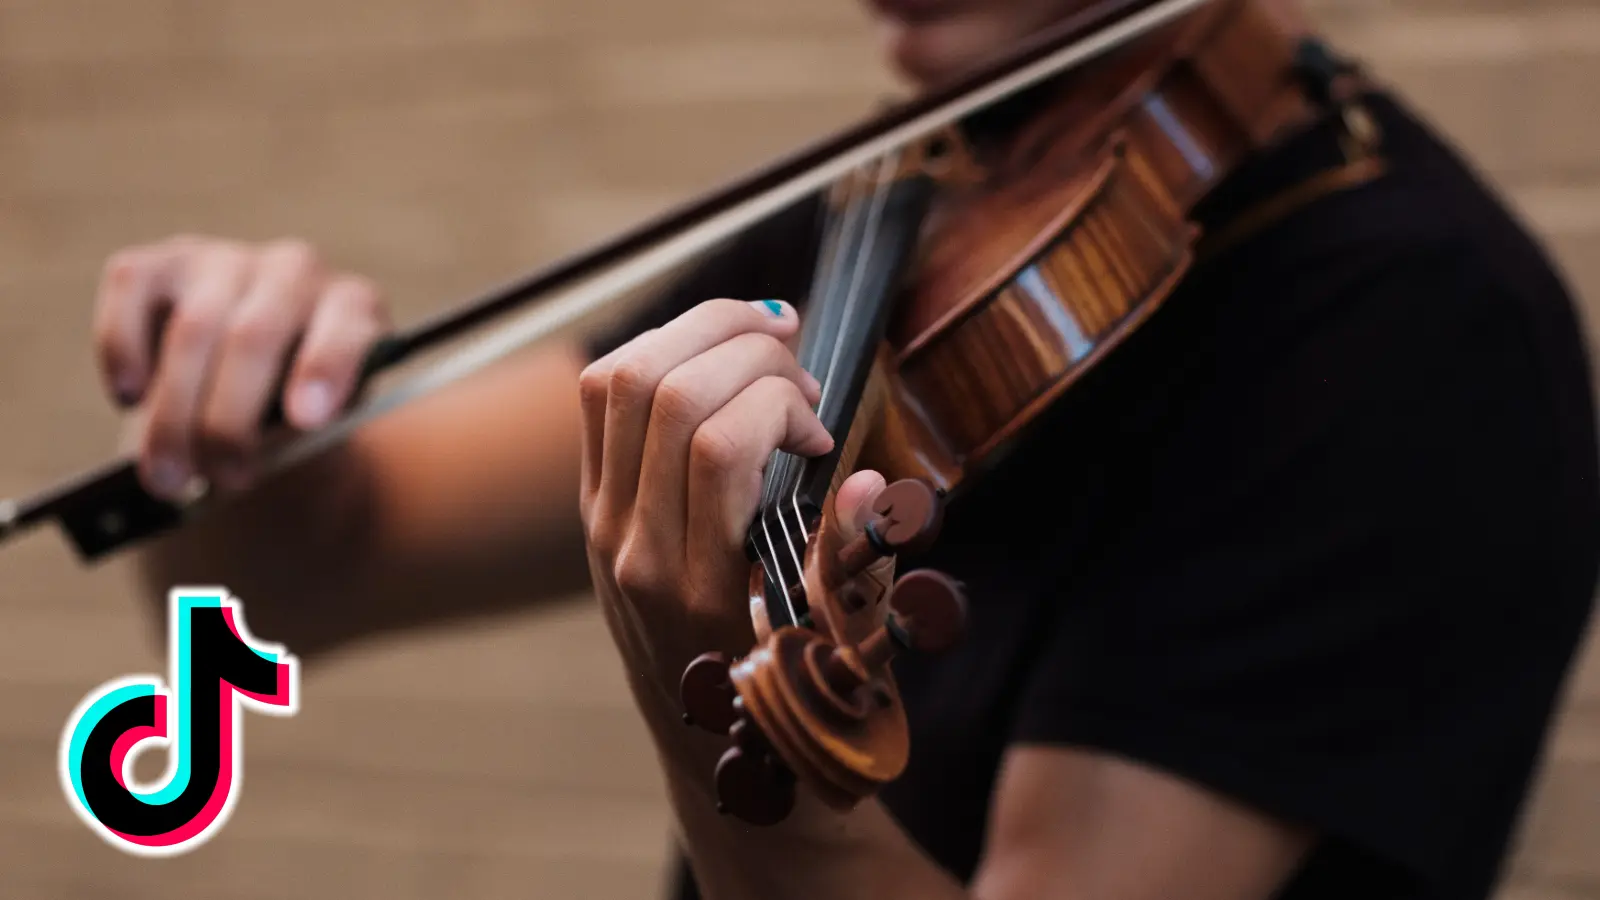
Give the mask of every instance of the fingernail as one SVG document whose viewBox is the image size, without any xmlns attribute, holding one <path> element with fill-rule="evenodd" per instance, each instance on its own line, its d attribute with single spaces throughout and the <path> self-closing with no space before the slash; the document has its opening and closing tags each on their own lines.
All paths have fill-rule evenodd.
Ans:
<svg viewBox="0 0 1600 900">
<path fill-rule="evenodd" d="M 332 388 L 328 383 L 321 381 L 313 381 L 299 388 L 294 399 L 295 405 L 301 418 L 312 424 L 321 424 L 332 412 Z"/>
<path fill-rule="evenodd" d="M 773 299 L 763 299 L 765 300 L 754 301 L 754 305 L 762 309 L 768 314 L 776 318 L 781 318 L 786 315 L 787 304 L 782 301 Z"/>
<path fill-rule="evenodd" d="M 151 476 L 155 492 L 172 499 L 182 494 L 189 481 L 189 475 L 183 466 L 169 458 L 159 458 L 152 463 Z"/>
<path fill-rule="evenodd" d="M 124 375 L 118 377 L 114 388 L 117 402 L 124 408 L 129 408 L 135 406 L 140 398 L 139 384 L 132 376 Z"/>
<path fill-rule="evenodd" d="M 821 393 L 821 383 L 808 371 L 802 369 L 801 372 L 803 378 L 811 393 Z"/>
</svg>

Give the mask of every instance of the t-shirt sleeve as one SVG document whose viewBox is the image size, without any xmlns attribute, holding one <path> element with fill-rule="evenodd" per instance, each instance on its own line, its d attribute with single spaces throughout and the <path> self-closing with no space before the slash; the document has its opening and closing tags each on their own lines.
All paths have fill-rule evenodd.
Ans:
<svg viewBox="0 0 1600 900">
<path fill-rule="evenodd" d="M 1571 350 L 1539 345 L 1525 297 L 1513 296 L 1469 259 L 1441 249 L 1351 280 L 1232 359 L 1191 361 L 1149 448 L 1122 461 L 1122 477 L 1134 485 L 1105 542 L 1089 578 L 1053 616 L 1040 659 L 1020 700 L 1014 742 L 1088 746 L 1152 765 L 1289 820 L 1312 825 L 1327 839 L 1323 852 L 1353 853 L 1435 883 L 1489 879 L 1500 847 L 1483 844 L 1485 833 L 1512 819 L 1592 604 L 1600 517 L 1586 375 L 1550 364 Z M 1206 327 L 1250 327 L 1217 316 Z"/>
<path fill-rule="evenodd" d="M 798 309 L 803 308 L 821 232 L 821 200 L 816 195 L 798 202 L 712 250 L 619 323 L 590 337 L 586 343 L 590 359 L 598 359 L 645 331 L 664 325 L 702 302 L 723 297 L 743 299 L 784 299 Z"/>
</svg>

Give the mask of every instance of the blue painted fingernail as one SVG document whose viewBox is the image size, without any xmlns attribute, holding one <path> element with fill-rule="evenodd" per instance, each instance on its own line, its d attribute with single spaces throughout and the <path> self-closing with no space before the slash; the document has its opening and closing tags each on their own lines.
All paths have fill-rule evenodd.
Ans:
<svg viewBox="0 0 1600 900">
<path fill-rule="evenodd" d="M 124 408 L 131 408 L 139 402 L 141 393 L 139 381 L 129 373 L 122 373 L 117 377 L 115 390 L 118 403 Z"/>
<path fill-rule="evenodd" d="M 775 317 L 782 317 L 784 314 L 784 304 L 777 300 L 773 299 L 757 300 L 757 304 L 764 308 L 769 314 Z"/>
</svg>

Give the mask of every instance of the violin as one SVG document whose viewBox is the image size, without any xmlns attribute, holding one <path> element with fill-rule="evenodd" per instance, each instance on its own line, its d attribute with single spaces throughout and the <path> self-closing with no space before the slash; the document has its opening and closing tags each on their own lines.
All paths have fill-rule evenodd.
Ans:
<svg viewBox="0 0 1600 900">
<path fill-rule="evenodd" d="M 799 362 L 823 385 L 817 415 L 836 441 L 820 459 L 776 453 L 764 472 L 761 504 L 747 535 L 754 648 L 740 660 L 706 653 L 684 671 L 679 694 L 687 723 L 731 738 L 714 774 L 721 809 L 755 825 L 776 824 L 792 810 L 801 783 L 833 809 L 849 810 L 899 776 L 909 760 L 909 730 L 890 666 L 898 654 L 939 652 L 960 638 L 968 604 L 961 583 L 933 569 L 893 574 L 896 556 L 932 545 L 949 501 L 974 488 L 1057 399 L 1162 306 L 1199 257 L 1311 196 L 1369 179 L 1381 171 L 1374 130 L 1353 100 L 1359 80 L 1314 44 L 1287 33 L 1252 0 L 1104 0 L 955 84 L 890 109 L 593 248 L 516 281 L 437 319 L 385 338 L 367 356 L 362 382 L 545 297 L 531 314 L 396 390 L 361 403 L 332 427 L 298 438 L 272 460 L 281 469 L 337 443 L 363 423 L 573 323 L 753 224 L 825 189 L 828 219 L 798 350 Z M 184 505 L 158 500 L 141 487 L 133 460 L 123 458 L 20 501 L 0 502 L 0 540 L 53 520 L 86 564 L 203 516 L 208 500 L 202 484 Z M 1190 219 L 1197 204 L 1241 162 L 1331 114 L 1343 122 L 1348 164 L 1268 204 L 1229 232 L 1203 236 Z M 877 469 L 889 480 L 860 536 L 845 542 L 832 526 L 834 491 L 860 468 Z"/>
</svg>

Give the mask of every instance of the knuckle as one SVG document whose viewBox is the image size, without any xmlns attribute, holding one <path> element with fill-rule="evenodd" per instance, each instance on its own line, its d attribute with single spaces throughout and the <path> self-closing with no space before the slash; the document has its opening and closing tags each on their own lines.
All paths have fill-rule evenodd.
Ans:
<svg viewBox="0 0 1600 900">
<path fill-rule="evenodd" d="M 196 449 L 206 457 L 247 456 L 255 449 L 256 435 L 250 427 L 236 417 L 223 418 L 217 417 L 208 417 L 199 424 L 195 434 Z"/>
<path fill-rule="evenodd" d="M 186 421 L 175 414 L 163 403 L 158 402 L 147 421 L 142 443 L 143 453 L 147 456 L 188 457 L 189 448 L 189 432 Z"/>
<path fill-rule="evenodd" d="M 589 364 L 579 375 L 579 390 L 582 401 L 587 404 L 604 404 L 609 396 L 611 371 L 609 366 L 597 362 Z"/>
<path fill-rule="evenodd" d="M 809 408 L 809 404 L 799 386 L 789 378 L 777 375 L 765 375 L 755 381 L 750 388 L 762 401 L 763 405 L 776 410 L 798 403 Z"/>
<path fill-rule="evenodd" d="M 684 383 L 684 379 L 669 373 L 660 383 L 655 392 L 652 405 L 652 418 L 665 424 L 692 425 L 698 423 L 703 417 L 702 405 L 692 385 Z"/>
<path fill-rule="evenodd" d="M 382 291 L 375 281 L 361 275 L 344 275 L 339 280 L 338 302 L 364 318 L 375 319 L 382 318 L 385 313 L 385 305 Z"/>
<path fill-rule="evenodd" d="M 700 304 L 701 308 L 721 314 L 734 314 L 748 307 L 744 302 L 724 297 L 718 297 L 704 301 Z"/>
<path fill-rule="evenodd" d="M 281 238 L 266 244 L 262 251 L 262 258 L 273 266 L 281 267 L 286 271 L 302 277 L 309 276 L 321 269 L 321 256 L 314 246 L 301 238 Z"/>
<path fill-rule="evenodd" d="M 648 397 L 654 393 L 660 376 L 657 368 L 649 358 L 638 352 L 616 362 L 612 369 L 609 381 L 609 394 L 629 399 L 640 399 Z"/>
<path fill-rule="evenodd" d="M 773 410 L 778 418 L 788 417 L 791 422 L 797 417 L 804 418 L 816 418 L 816 413 L 803 391 L 795 381 L 788 377 L 776 376 L 766 376 L 758 383 L 757 388 L 764 400 L 763 405 Z"/>
<path fill-rule="evenodd" d="M 740 442 L 724 428 L 711 425 L 702 425 L 695 433 L 691 441 L 691 458 L 698 466 L 713 470 L 724 470 L 733 468 L 739 461 L 741 454 Z"/>
<path fill-rule="evenodd" d="M 751 341 L 756 344 L 760 353 L 770 358 L 791 362 L 796 361 L 795 356 L 788 345 L 773 335 L 764 332 L 749 334 Z"/>
<path fill-rule="evenodd" d="M 227 352 L 231 355 L 257 356 L 274 353 L 285 338 L 285 330 L 280 322 L 274 317 L 263 315 L 250 315 L 237 318 L 227 327 L 225 342 Z"/>
<path fill-rule="evenodd" d="M 177 348 L 187 351 L 204 346 L 216 339 L 223 326 L 223 312 L 209 307 L 189 304 L 181 306 L 173 315 L 169 328 L 170 339 Z"/>
<path fill-rule="evenodd" d="M 600 513 L 590 533 L 589 541 L 592 551 L 602 560 L 614 560 L 621 543 L 615 529 L 606 524 L 605 517 Z"/>
<path fill-rule="evenodd" d="M 180 232 L 171 235 L 160 243 L 160 247 L 168 249 L 188 249 L 221 243 L 218 239 L 209 236 L 191 232 Z"/>
<path fill-rule="evenodd" d="M 727 341 L 742 354 L 762 360 L 795 357 L 783 343 L 764 331 L 745 331 Z"/>
<path fill-rule="evenodd" d="M 638 596 L 651 594 L 659 590 L 660 584 L 658 569 L 647 552 L 634 545 L 625 548 L 615 556 L 613 567 L 613 578 L 618 587 L 625 595 Z"/>
<path fill-rule="evenodd" d="M 145 270 L 150 258 L 150 253 L 146 248 L 136 247 L 121 249 L 110 254 L 105 261 L 102 272 L 103 279 L 107 282 L 124 281 L 137 276 Z"/>
<path fill-rule="evenodd" d="M 718 298 L 702 302 L 701 308 L 718 319 L 747 320 L 751 323 L 752 327 L 760 322 L 760 317 L 747 302 L 728 298 Z"/>
<path fill-rule="evenodd" d="M 138 257 L 139 266 L 152 267 L 176 263 L 178 270 L 192 268 L 196 260 L 216 255 L 225 255 L 238 246 L 223 239 L 201 235 L 184 233 L 170 236 L 154 244 L 131 249 Z"/>
<path fill-rule="evenodd" d="M 252 267 L 254 256 L 244 247 L 236 243 L 217 240 L 210 240 L 183 248 L 168 259 L 172 266 L 173 284 L 178 292 L 180 301 L 189 300 L 197 293 L 237 278 Z"/>
<path fill-rule="evenodd" d="M 602 559 L 608 560 L 613 558 L 618 545 L 616 537 L 618 531 L 614 524 L 612 516 L 607 513 L 606 509 L 592 498 L 588 498 L 584 501 L 591 507 L 585 531 L 585 537 L 590 549 Z"/>
<path fill-rule="evenodd" d="M 794 355 L 782 341 L 772 335 L 762 332 L 746 332 L 733 339 L 738 345 L 741 352 L 749 354 L 754 359 L 777 368 L 796 363 Z"/>
<path fill-rule="evenodd" d="M 619 589 L 624 595 L 636 597 L 648 594 L 651 589 L 651 583 L 648 575 L 638 565 L 624 565 L 619 563 L 614 570 L 613 579 Z"/>
</svg>

